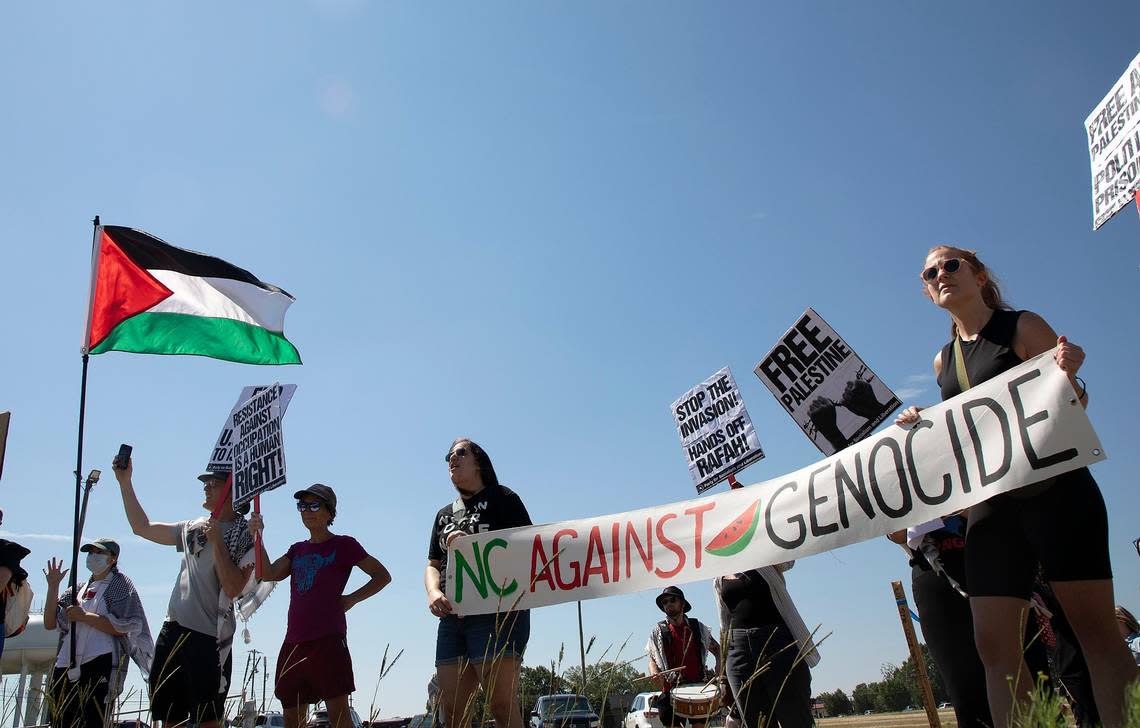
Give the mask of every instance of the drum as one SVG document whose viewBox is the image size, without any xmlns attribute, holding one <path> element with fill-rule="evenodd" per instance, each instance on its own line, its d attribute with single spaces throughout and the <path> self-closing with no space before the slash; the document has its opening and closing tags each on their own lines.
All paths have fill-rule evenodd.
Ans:
<svg viewBox="0 0 1140 728">
<path fill-rule="evenodd" d="M 716 683 L 706 685 L 702 684 L 685 685 L 673 688 L 670 694 L 673 710 L 677 717 L 691 720 L 704 722 L 721 709 L 723 702 L 720 690 Z"/>
</svg>

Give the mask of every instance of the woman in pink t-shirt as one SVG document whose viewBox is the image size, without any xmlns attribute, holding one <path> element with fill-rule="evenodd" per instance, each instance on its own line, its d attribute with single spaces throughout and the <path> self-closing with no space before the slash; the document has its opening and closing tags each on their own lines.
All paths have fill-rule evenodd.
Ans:
<svg viewBox="0 0 1140 728">
<path fill-rule="evenodd" d="M 274 693 L 282 704 L 286 728 L 299 728 L 308 705 L 324 700 L 332 728 L 351 728 L 348 698 L 355 689 L 351 659 L 346 640 L 347 625 L 345 614 L 352 606 L 377 593 L 392 581 L 388 570 L 352 537 L 329 532 L 336 514 L 336 496 L 330 486 L 315 484 L 294 494 L 303 525 L 309 530 L 310 538 L 293 544 L 284 556 L 269 564 L 262 538 L 260 560 L 264 565 L 260 578 L 264 581 L 279 581 L 290 577 L 290 600 L 286 635 L 278 657 Z M 350 594 L 342 594 L 353 567 L 358 567 L 371 577 L 367 583 Z M 263 521 L 259 513 L 250 517 L 249 529 L 256 534 L 263 532 Z"/>
</svg>

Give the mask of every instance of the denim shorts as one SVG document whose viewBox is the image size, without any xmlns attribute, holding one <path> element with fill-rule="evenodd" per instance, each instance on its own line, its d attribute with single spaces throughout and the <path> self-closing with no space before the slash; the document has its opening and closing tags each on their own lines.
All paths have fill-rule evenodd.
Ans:
<svg viewBox="0 0 1140 728">
<path fill-rule="evenodd" d="M 457 664 L 464 659 L 474 664 L 502 657 L 511 657 L 521 661 L 530 635 L 530 625 L 529 610 L 518 610 L 509 613 L 474 615 L 461 618 L 453 614 L 442 617 L 438 626 L 435 665 Z"/>
</svg>

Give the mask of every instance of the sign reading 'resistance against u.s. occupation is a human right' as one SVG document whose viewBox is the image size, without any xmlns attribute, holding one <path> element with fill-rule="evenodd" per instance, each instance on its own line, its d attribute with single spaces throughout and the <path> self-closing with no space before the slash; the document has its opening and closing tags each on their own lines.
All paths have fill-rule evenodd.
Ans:
<svg viewBox="0 0 1140 728">
<path fill-rule="evenodd" d="M 902 404 L 897 397 L 866 365 L 842 338 L 810 307 L 804 313 L 754 369 L 755 373 L 824 455 L 831 455 L 864 438 Z"/>
<path fill-rule="evenodd" d="M 758 438 L 730 368 L 725 367 L 703 382 L 685 393 L 672 404 L 671 410 L 690 473 L 699 494 L 764 457 Z"/>
<path fill-rule="evenodd" d="M 233 500 L 235 507 L 251 500 L 256 496 L 283 485 L 286 481 L 286 470 L 281 423 L 284 412 L 282 405 L 283 387 L 277 383 L 255 394 L 248 400 L 238 406 L 231 416 L 231 425 L 236 441 L 233 447 Z"/>
</svg>

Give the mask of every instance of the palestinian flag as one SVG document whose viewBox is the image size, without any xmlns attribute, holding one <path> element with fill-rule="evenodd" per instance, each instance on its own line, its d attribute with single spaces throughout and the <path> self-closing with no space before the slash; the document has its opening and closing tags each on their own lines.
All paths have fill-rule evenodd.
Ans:
<svg viewBox="0 0 1140 728">
<path fill-rule="evenodd" d="M 301 364 L 299 353 L 283 334 L 285 312 L 295 299 L 290 294 L 253 276 L 250 272 L 217 258 L 175 247 L 142 231 L 119 226 L 101 226 L 96 229 L 90 304 L 83 351 L 93 354 L 116 351 L 141 353 L 197 355 L 237 362 L 255 364 Z"/>
</svg>

